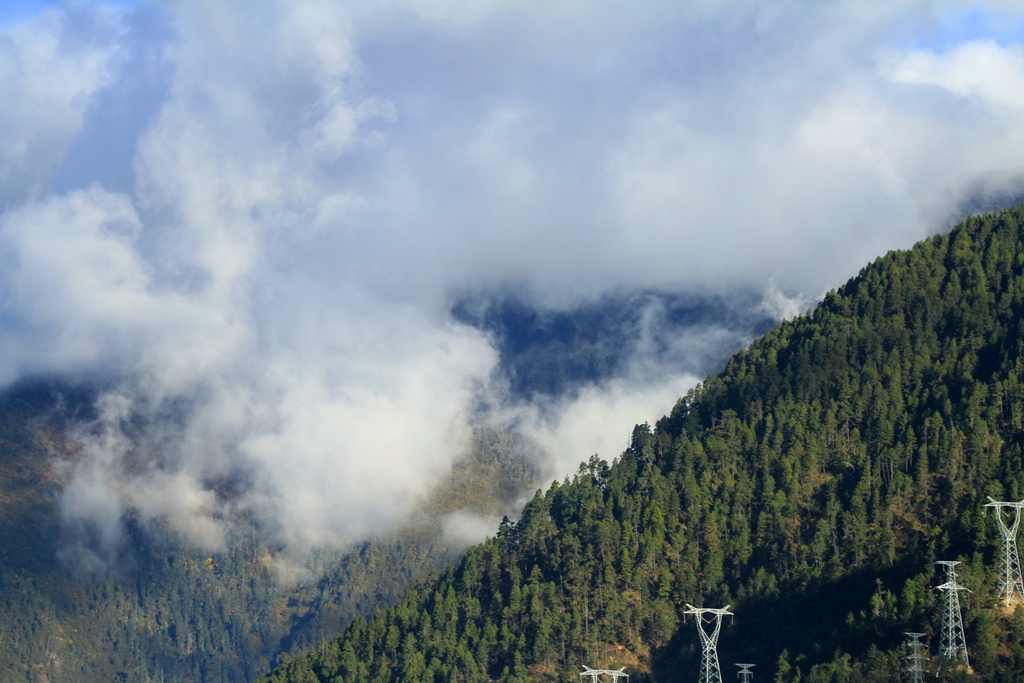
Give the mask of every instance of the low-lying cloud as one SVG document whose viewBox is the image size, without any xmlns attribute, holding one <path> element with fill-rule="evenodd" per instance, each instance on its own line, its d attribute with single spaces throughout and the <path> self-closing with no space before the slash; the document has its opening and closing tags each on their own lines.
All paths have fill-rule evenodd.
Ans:
<svg viewBox="0 0 1024 683">
<path fill-rule="evenodd" d="M 621 454 L 628 446 L 634 425 L 645 421 L 652 422 L 656 418 L 669 412 L 677 399 L 695 386 L 700 380 L 696 375 L 671 374 L 657 381 L 635 384 L 627 380 L 613 380 L 601 386 L 588 386 L 576 396 L 546 411 L 533 406 L 513 412 L 517 428 L 550 456 L 542 474 L 547 480 L 556 479 L 573 472 L 593 455 L 609 461 Z"/>
<path fill-rule="evenodd" d="M 1020 196 L 1024 139 L 1022 15 L 1015 6 L 983 2 L 985 22 L 973 34 L 949 30 L 974 5 L 918 2 L 808 6 L 804 3 L 591 3 L 418 1 L 241 3 L 226 0 L 91 8 L 58 5 L 29 20 L 0 23 L 0 382 L 43 373 L 104 382 L 95 422 L 80 427 L 81 451 L 61 465 L 68 480 L 61 506 L 69 525 L 93 525 L 95 561 L 115 543 L 123 511 L 168 523 L 205 547 L 215 548 L 234 515 L 253 516 L 270 537 L 296 553 L 318 543 L 342 543 L 395 523 L 414 506 L 463 449 L 472 413 L 484 399 L 549 452 L 549 474 L 565 473 L 594 452 L 611 459 L 624 447 L 633 423 L 657 419 L 697 378 L 691 368 L 742 341 L 735 328 L 710 326 L 668 342 L 653 307 L 625 372 L 541 404 L 503 405 L 500 356 L 491 336 L 452 317 L 455 293 L 527 287 L 543 308 L 570 307 L 612 291 L 768 291 L 762 310 L 788 317 L 888 249 L 908 246 L 978 201 Z M 456 518 L 452 534 L 474 527 Z"/>
</svg>

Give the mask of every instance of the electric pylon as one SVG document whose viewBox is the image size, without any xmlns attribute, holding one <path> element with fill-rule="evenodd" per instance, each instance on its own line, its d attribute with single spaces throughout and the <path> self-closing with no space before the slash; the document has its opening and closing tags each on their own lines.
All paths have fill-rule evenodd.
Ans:
<svg viewBox="0 0 1024 683">
<path fill-rule="evenodd" d="M 1016 542 L 1017 533 L 1021 518 L 1021 509 L 1024 505 L 1024 501 L 1016 502 L 999 502 L 989 497 L 990 502 L 984 506 L 995 508 L 997 521 L 1002 536 L 1001 575 L 998 588 L 998 595 L 1004 598 L 1006 606 L 1010 606 L 1014 591 L 1024 600 L 1024 588 Z M 1007 527 L 1002 512 L 1003 508 L 1010 508 L 1014 510 L 1014 520 L 1011 526 Z"/>
<path fill-rule="evenodd" d="M 687 604 L 688 610 L 683 614 L 694 614 L 703 649 L 699 683 L 723 683 L 717 653 L 717 644 L 723 616 L 732 616 L 728 605 L 723 609 L 699 608 Z M 706 633 L 704 629 L 704 614 L 712 614 L 715 620 L 714 628 L 711 634 Z"/>
<path fill-rule="evenodd" d="M 613 683 L 617 683 L 619 678 L 626 678 L 628 683 L 629 675 L 624 672 L 624 667 L 617 670 L 606 670 L 592 669 L 583 664 L 584 671 L 579 674 L 582 678 L 588 676 L 592 678 L 592 683 L 597 683 L 600 677 L 604 675 L 607 675 L 611 677 Z"/>
<path fill-rule="evenodd" d="M 939 561 L 934 564 L 944 565 L 947 570 L 947 581 L 936 588 L 945 592 L 945 604 L 942 623 L 939 653 L 953 661 L 961 662 L 969 668 L 969 661 L 958 595 L 959 591 L 969 590 L 957 582 L 955 568 L 957 561 Z"/>
<path fill-rule="evenodd" d="M 750 670 L 756 665 L 752 664 L 744 664 L 738 663 L 735 665 L 741 669 L 736 675 L 741 678 L 741 683 L 752 683 L 753 677 L 753 672 Z"/>
<path fill-rule="evenodd" d="M 906 635 L 912 639 L 908 644 L 911 654 L 904 659 L 909 660 L 908 671 L 910 674 L 910 683 L 923 683 L 925 670 L 921 663 L 927 659 L 927 655 L 922 653 L 922 649 L 925 645 L 919 641 L 926 634 L 906 632 Z"/>
</svg>

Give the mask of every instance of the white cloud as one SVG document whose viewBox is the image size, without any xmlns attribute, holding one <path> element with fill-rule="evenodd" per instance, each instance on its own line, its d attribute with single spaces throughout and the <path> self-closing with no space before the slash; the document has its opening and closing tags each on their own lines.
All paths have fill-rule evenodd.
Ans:
<svg viewBox="0 0 1024 683">
<path fill-rule="evenodd" d="M 1003 47 L 992 41 L 978 41 L 963 44 L 943 54 L 926 51 L 915 51 L 904 55 L 892 68 L 891 74 L 894 79 L 906 83 L 938 86 L 960 97 L 977 99 L 984 107 L 991 107 L 993 112 L 1009 116 L 1019 115 L 1020 110 L 1024 108 L 1024 46 L 1019 44 Z"/>
<path fill-rule="evenodd" d="M 795 292 L 822 292 L 840 284 L 871 258 L 942 228 L 970 193 L 1012 195 L 1024 176 L 1024 59 L 1019 42 L 976 35 L 940 51 L 915 40 L 969 5 L 943 3 L 650 2 L 332 2 L 183 2 L 124 9 L 55 8 L 26 23 L 0 27 L 0 177 L 0 381 L 38 372 L 101 373 L 119 382 L 107 399 L 150 425 L 124 442 L 124 414 L 110 411 L 81 436 L 87 458 L 72 465 L 64 512 L 107 523 L 123 505 L 168 521 L 206 546 L 216 544 L 223 514 L 252 511 L 297 547 L 350 538 L 394 521 L 456 456 L 469 410 L 498 361 L 484 337 L 450 320 L 450 293 L 519 283 L 553 306 L 617 290 L 768 291 L 767 309 L 786 316 Z M 657 419 L 696 378 L 650 364 L 736 344 L 735 335 L 705 328 L 652 355 L 640 343 L 630 377 L 590 388 L 548 412 L 527 408 L 520 422 L 551 454 L 554 473 L 590 455 L 617 456 L 636 422 Z M 112 148 L 131 150 L 116 186 L 108 182 Z M 132 125 L 102 129 L 86 122 L 129 120 Z M 119 117 L 118 107 L 139 108 L 136 117 Z"/>
<path fill-rule="evenodd" d="M 800 315 L 804 314 L 811 306 L 812 301 L 802 295 L 788 296 L 780 290 L 773 279 L 766 291 L 759 308 L 772 318 L 778 320 L 791 320 Z"/>
<path fill-rule="evenodd" d="M 548 458 L 541 476 L 545 479 L 558 478 L 575 470 L 579 463 L 596 454 L 609 462 L 618 457 L 628 446 L 634 425 L 644 422 L 652 424 L 669 411 L 677 399 L 699 382 L 696 376 L 668 374 L 657 381 L 637 385 L 628 380 L 615 380 L 602 385 L 585 387 L 579 395 L 543 410 L 536 406 L 530 406 L 511 415 L 518 425 L 518 429 L 544 451 Z"/>
<path fill-rule="evenodd" d="M 445 542 L 455 547 L 464 547 L 481 542 L 489 536 L 493 537 L 502 520 L 502 516 L 482 516 L 464 511 L 457 511 L 446 516 L 442 523 L 442 532 Z"/>
<path fill-rule="evenodd" d="M 0 128 L 0 207 L 27 191 L 42 191 L 61 161 L 71 139 L 80 129 L 90 98 L 110 82 L 112 69 L 118 54 L 117 38 L 121 29 L 117 15 L 106 12 L 66 12 L 48 10 L 31 20 L 11 26 L 0 26 Z"/>
<path fill-rule="evenodd" d="M 249 8 L 185 4 L 176 18 L 176 42 L 167 49 L 176 70 L 167 100 L 138 143 L 135 169 L 140 182 L 134 198 L 94 187 L 28 202 L 0 218 L 0 236 L 9 265 L 2 274 L 5 313 L 15 324 L 3 334 L 5 379 L 41 371 L 110 372 L 122 383 L 105 397 L 99 419 L 79 433 L 84 456 L 72 463 L 62 511 L 69 520 L 79 515 L 97 525 L 100 546 L 110 546 L 122 505 L 171 524 L 207 548 L 218 544 L 225 512 L 211 491 L 223 485 L 244 486 L 230 501 L 233 510 L 251 513 L 296 551 L 321 542 L 350 540 L 400 519 L 459 451 L 471 395 L 489 376 L 495 356 L 481 334 L 412 307 L 385 303 L 355 280 L 308 278 L 292 250 L 322 230 L 331 231 L 359 199 L 334 183 L 325 169 L 353 141 L 359 122 L 376 108 L 350 98 L 345 85 L 355 66 L 345 42 L 345 20 L 333 4 Z M 131 420 L 148 423 L 142 434 L 124 435 Z"/>
</svg>

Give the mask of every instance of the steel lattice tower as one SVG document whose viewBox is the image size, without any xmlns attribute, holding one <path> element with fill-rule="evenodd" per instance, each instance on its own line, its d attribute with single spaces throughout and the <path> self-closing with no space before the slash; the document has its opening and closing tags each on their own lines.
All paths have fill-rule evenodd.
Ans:
<svg viewBox="0 0 1024 683">
<path fill-rule="evenodd" d="M 926 634 L 920 633 L 913 633 L 907 632 L 906 635 L 911 638 L 911 642 L 907 643 L 912 653 L 904 659 L 909 660 L 908 671 L 910 674 L 910 683 L 923 683 L 925 670 L 921 663 L 927 659 L 927 655 L 922 653 L 922 649 L 925 645 L 919 641 Z"/>
<path fill-rule="evenodd" d="M 717 652 L 717 644 L 723 616 L 732 616 L 728 605 L 723 609 L 699 608 L 687 604 L 688 610 L 683 614 L 694 614 L 703 649 L 699 683 L 723 683 Z M 711 634 L 706 633 L 704 629 L 704 614 L 712 614 L 715 620 L 714 628 Z"/>
<path fill-rule="evenodd" d="M 629 679 L 629 675 L 624 672 L 624 667 L 617 670 L 610 670 L 592 669 L 583 664 L 584 671 L 579 674 L 582 678 L 588 676 L 592 678 L 592 683 L 597 683 L 600 676 L 607 675 L 611 677 L 613 683 L 617 683 L 619 678 L 624 678 Z"/>
<path fill-rule="evenodd" d="M 1024 501 L 1016 502 L 999 502 L 989 497 L 990 502 L 984 506 L 995 508 L 997 521 L 1002 537 L 1001 568 L 1002 571 L 998 588 L 998 595 L 1003 597 L 1006 605 L 1010 606 L 1014 591 L 1024 600 L 1024 583 L 1022 579 L 1020 564 L 1017 550 L 1016 539 L 1021 517 L 1021 509 L 1024 505 Z M 1014 520 L 1011 526 L 1007 527 L 1003 515 L 1003 508 L 1010 508 L 1014 510 Z"/>
<path fill-rule="evenodd" d="M 741 678 L 741 683 L 751 683 L 753 679 L 753 672 L 750 670 L 756 665 L 752 664 L 744 664 L 738 663 L 735 665 L 741 669 L 736 675 Z"/>
<path fill-rule="evenodd" d="M 945 592 L 945 604 L 942 623 L 939 653 L 953 661 L 961 662 L 969 668 L 969 661 L 958 595 L 960 591 L 969 589 L 957 583 L 954 566 L 960 562 L 954 561 L 939 561 L 934 564 L 944 565 L 947 570 L 947 581 L 936 588 Z"/>
</svg>

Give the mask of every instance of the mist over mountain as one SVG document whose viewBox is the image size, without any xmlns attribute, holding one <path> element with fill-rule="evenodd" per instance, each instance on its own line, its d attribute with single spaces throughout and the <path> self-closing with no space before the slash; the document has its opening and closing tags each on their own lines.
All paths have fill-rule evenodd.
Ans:
<svg viewBox="0 0 1024 683">
<path fill-rule="evenodd" d="M 675 373 L 703 376 L 720 367 L 730 353 L 775 324 L 779 311 L 772 310 L 762 295 L 746 292 L 727 295 L 650 292 L 607 293 L 595 300 L 585 300 L 570 308 L 554 309 L 537 306 L 526 296 L 509 293 L 466 295 L 453 305 L 453 318 L 486 332 L 498 354 L 497 372 L 507 383 L 512 402 L 555 399 L 577 394 L 583 387 L 628 378 L 635 382 L 651 384 L 669 368 Z"/>
<path fill-rule="evenodd" d="M 537 478 L 560 479 L 593 453 L 612 458 L 626 445 L 632 425 L 652 420 L 773 320 L 792 319 L 875 257 L 945 229 L 966 213 L 1021 195 L 1024 141 L 1024 14 L 1014 1 L 839 3 L 676 1 L 579 3 L 440 0 L 105 1 L 86 3 L 40 1 L 4 3 L 0 24 L 0 387 L 48 377 L 58 385 L 88 388 L 91 406 L 62 423 L 60 442 L 34 480 L 50 479 L 66 557 L 102 575 L 154 528 L 205 556 L 269 547 L 279 568 L 298 567 L 323 548 L 349 548 L 403 526 L 478 449 L 482 434 L 514 432 Z M 462 540 L 486 534 L 490 512 L 450 523 Z M 247 529 L 259 542 L 240 544 Z"/>
<path fill-rule="evenodd" d="M 1024 596 L 1003 594 L 1005 544 L 985 506 L 990 500 L 1017 501 L 1024 493 L 1024 326 L 1024 206 L 968 219 L 953 230 L 876 259 L 807 314 L 779 324 L 682 397 L 658 423 L 634 425 L 627 447 L 611 463 L 596 456 L 580 463 L 575 473 L 535 493 L 517 522 L 503 521 L 494 537 L 470 549 L 456 565 L 410 589 L 394 607 L 354 621 L 344 634 L 259 678 L 263 683 L 338 681 L 577 681 L 581 666 L 622 671 L 638 681 L 688 681 L 707 667 L 708 639 L 695 633 L 691 606 L 732 610 L 725 624 L 700 626 L 703 633 L 714 630 L 716 661 L 754 663 L 758 677 L 782 683 L 893 683 L 906 680 L 907 632 L 921 634 L 927 678 L 953 682 L 1018 680 L 1024 670 Z M 943 604 L 935 561 L 956 561 L 960 583 L 972 592 L 961 606 L 970 668 L 958 647 L 947 657 L 949 606 Z"/>
</svg>

